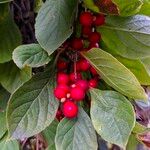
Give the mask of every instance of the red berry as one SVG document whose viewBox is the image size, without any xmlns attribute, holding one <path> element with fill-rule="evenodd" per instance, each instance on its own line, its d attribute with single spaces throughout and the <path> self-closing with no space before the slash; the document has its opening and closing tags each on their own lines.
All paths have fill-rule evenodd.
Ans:
<svg viewBox="0 0 150 150">
<path fill-rule="evenodd" d="M 82 101 L 84 99 L 85 95 L 85 91 L 80 87 L 75 87 L 70 90 L 71 98 L 77 101 Z"/>
<path fill-rule="evenodd" d="M 75 82 L 77 80 L 82 78 L 82 77 L 81 73 L 77 72 L 77 77 L 74 72 L 72 73 L 70 73 L 69 78 L 71 82 Z"/>
<path fill-rule="evenodd" d="M 65 116 L 65 117 L 69 118 L 73 118 L 77 116 L 78 112 L 78 107 L 74 102 L 70 101 L 67 101 L 63 104 L 62 109 L 63 113 Z"/>
<path fill-rule="evenodd" d="M 94 75 L 98 75 L 98 74 L 95 68 L 91 67 L 90 70 L 90 72 Z"/>
<path fill-rule="evenodd" d="M 99 44 L 97 43 L 90 43 L 89 48 L 89 49 L 94 48 L 99 48 Z"/>
<path fill-rule="evenodd" d="M 69 76 L 65 73 L 58 73 L 57 76 L 57 83 L 60 84 L 68 84 L 69 82 Z"/>
<path fill-rule="evenodd" d="M 92 28 L 88 26 L 84 26 L 82 29 L 83 36 L 84 35 L 89 36 L 92 32 Z"/>
<path fill-rule="evenodd" d="M 67 93 L 66 92 L 66 91 L 61 88 L 57 87 L 54 89 L 54 95 L 56 98 L 60 100 L 60 99 L 65 98 Z"/>
<path fill-rule="evenodd" d="M 98 85 L 98 80 L 96 79 L 92 79 L 90 80 L 89 81 L 89 87 L 96 88 Z"/>
<path fill-rule="evenodd" d="M 100 33 L 96 32 L 92 32 L 89 37 L 90 42 L 93 43 L 98 43 L 100 41 L 101 37 Z"/>
<path fill-rule="evenodd" d="M 67 63 L 67 62 L 61 59 L 59 60 L 58 60 L 57 64 L 57 68 L 58 70 L 62 70 L 66 69 L 68 64 Z"/>
<path fill-rule="evenodd" d="M 81 24 L 81 25 L 86 26 L 91 26 L 93 22 L 93 15 L 89 12 L 82 12 L 79 19 Z"/>
<path fill-rule="evenodd" d="M 65 91 L 67 95 L 68 92 L 69 94 L 69 86 L 68 86 L 64 84 L 59 84 L 57 87 Z"/>
<path fill-rule="evenodd" d="M 80 67 L 81 71 L 86 71 L 90 68 L 90 64 L 89 63 L 86 59 L 82 59 L 81 61 L 80 59 Z"/>
<path fill-rule="evenodd" d="M 76 86 L 81 88 L 86 91 L 88 88 L 88 81 L 86 80 L 79 80 L 76 82 Z"/>
<path fill-rule="evenodd" d="M 74 38 L 71 43 L 72 48 L 76 50 L 79 50 L 83 48 L 83 40 L 79 38 Z"/>
<path fill-rule="evenodd" d="M 96 26 L 99 26 L 104 24 L 105 23 L 105 19 L 104 15 L 100 14 L 98 15 L 96 15 L 93 20 L 93 24 Z"/>
</svg>

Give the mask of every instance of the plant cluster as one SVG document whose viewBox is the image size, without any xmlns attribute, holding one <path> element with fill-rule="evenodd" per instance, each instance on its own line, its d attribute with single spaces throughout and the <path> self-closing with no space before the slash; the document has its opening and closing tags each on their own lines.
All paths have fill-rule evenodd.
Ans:
<svg viewBox="0 0 150 150">
<path fill-rule="evenodd" d="M 150 140 L 149 136 L 150 132 L 149 124 L 150 120 L 149 114 L 150 110 L 149 104 L 150 98 L 150 0 L 126 0 L 122 1 L 118 0 L 84 0 L 80 1 L 76 0 L 25 0 L 0 0 L 0 146 L 2 150 L 8 150 L 11 146 L 11 150 L 27 149 L 68 150 L 94 150 L 101 149 L 109 143 L 113 149 L 117 148 L 121 149 L 134 150 L 138 149 L 139 144 L 142 148 L 150 145 Z"/>
</svg>

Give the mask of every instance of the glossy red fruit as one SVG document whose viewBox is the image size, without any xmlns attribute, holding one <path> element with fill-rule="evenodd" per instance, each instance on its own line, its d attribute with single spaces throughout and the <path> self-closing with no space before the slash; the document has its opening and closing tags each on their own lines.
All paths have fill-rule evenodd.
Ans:
<svg viewBox="0 0 150 150">
<path fill-rule="evenodd" d="M 85 91 L 80 87 L 76 86 L 77 87 L 71 88 L 70 92 L 71 96 L 72 99 L 78 101 L 82 101 L 84 99 L 85 95 Z"/>
<path fill-rule="evenodd" d="M 65 73 L 63 73 L 61 72 L 57 74 L 57 83 L 60 84 L 68 84 L 69 82 L 69 76 Z"/>
<path fill-rule="evenodd" d="M 57 99 L 62 100 L 60 99 L 65 98 L 67 93 L 66 92 L 66 91 L 61 88 L 57 87 L 54 89 L 54 95 Z"/>
<path fill-rule="evenodd" d="M 79 80 L 76 82 L 76 86 L 81 88 L 86 91 L 88 88 L 88 81 L 86 80 Z"/>
<path fill-rule="evenodd" d="M 104 15 L 100 14 L 99 14 L 94 17 L 93 18 L 93 23 L 95 26 L 99 26 L 104 24 L 105 23 L 105 19 Z"/>
<path fill-rule="evenodd" d="M 92 79 L 90 80 L 89 81 L 89 87 L 96 88 L 98 85 L 98 80 L 96 79 Z"/>
<path fill-rule="evenodd" d="M 79 50 L 83 48 L 83 40 L 80 38 L 74 38 L 71 43 L 72 48 L 75 50 Z"/>
<path fill-rule="evenodd" d="M 92 43 L 98 43 L 100 41 L 101 37 L 100 33 L 96 32 L 92 32 L 89 37 L 89 41 Z"/>
<path fill-rule="evenodd" d="M 81 73 L 77 72 L 76 76 L 74 72 L 73 72 L 69 74 L 69 80 L 74 83 L 75 82 L 80 79 L 82 78 L 82 77 Z"/>
<path fill-rule="evenodd" d="M 80 63 L 80 67 L 81 71 L 87 71 L 90 67 L 90 66 L 89 62 L 85 59 L 81 59 L 79 65 Z"/>
<path fill-rule="evenodd" d="M 99 48 L 99 44 L 97 43 L 90 43 L 89 48 L 89 49 L 94 48 Z"/>
<path fill-rule="evenodd" d="M 67 62 L 62 59 L 60 59 L 59 61 L 58 59 L 57 65 L 57 69 L 60 70 L 65 70 L 67 68 L 68 64 Z"/>
<path fill-rule="evenodd" d="M 67 93 L 65 94 L 69 93 L 70 88 L 69 90 L 69 88 L 70 87 L 65 84 L 60 84 L 56 86 L 58 87 L 56 88 L 59 88 L 65 91 Z"/>
<path fill-rule="evenodd" d="M 86 36 L 89 36 L 92 32 L 92 27 L 88 26 L 84 26 L 82 29 L 82 34 Z"/>
<path fill-rule="evenodd" d="M 77 116 L 78 112 L 78 107 L 74 102 L 70 101 L 66 101 L 63 105 L 62 107 L 62 111 L 65 116 L 65 117 L 69 118 L 73 118 Z"/>
<path fill-rule="evenodd" d="M 93 15 L 89 12 L 82 12 L 79 19 L 80 20 L 80 24 L 84 26 L 91 26 L 93 22 Z"/>
<path fill-rule="evenodd" d="M 98 74 L 95 68 L 91 67 L 90 66 L 90 71 L 94 76 L 97 75 L 98 75 Z"/>
</svg>

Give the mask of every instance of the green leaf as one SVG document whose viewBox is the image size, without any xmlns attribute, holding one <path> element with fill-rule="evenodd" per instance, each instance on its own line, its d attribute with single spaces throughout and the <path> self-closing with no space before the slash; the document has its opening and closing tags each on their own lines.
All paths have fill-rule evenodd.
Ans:
<svg viewBox="0 0 150 150">
<path fill-rule="evenodd" d="M 141 14 L 145 15 L 150 16 L 150 0 L 142 0 L 143 4 L 139 12 L 139 14 Z"/>
<path fill-rule="evenodd" d="M 1 150 L 20 150 L 19 146 L 19 142 L 17 140 L 14 140 L 10 141 L 5 141 L 0 143 Z"/>
<path fill-rule="evenodd" d="M 7 130 L 6 123 L 6 112 L 0 112 L 0 139 L 3 137 Z"/>
<path fill-rule="evenodd" d="M 150 85 L 150 75 L 147 71 L 147 70 L 143 64 L 140 60 L 134 60 L 121 57 L 117 56 L 115 56 L 117 59 L 118 60 L 129 69 L 131 70 L 129 71 L 133 71 L 132 72 L 137 78 L 142 85 Z"/>
<path fill-rule="evenodd" d="M 50 125 L 50 123 L 54 120 L 58 107 L 58 101 L 54 98 L 53 91 L 55 85 L 54 80 L 55 82 L 54 74 L 54 70 L 51 70 L 51 74 L 49 70 L 49 72 L 40 73 L 32 77 L 32 79 L 27 82 L 14 93 L 11 97 L 8 105 L 7 112 L 7 120 L 9 135 L 11 138 L 20 139 L 32 136 L 40 132 Z"/>
<path fill-rule="evenodd" d="M 39 10 L 43 4 L 43 0 L 35 0 L 34 3 L 34 10 L 37 14 Z"/>
<path fill-rule="evenodd" d="M 27 67 L 25 67 L 25 68 L 21 70 L 11 61 L 12 62 L 3 63 L 5 64 L 0 64 L 0 82 L 4 88 L 8 90 L 11 94 L 13 92 L 24 83 L 30 79 L 31 77 L 31 68 Z"/>
<path fill-rule="evenodd" d="M 134 134 L 131 134 L 129 138 L 128 143 L 126 149 L 127 150 L 136 150 L 139 143 L 139 142 Z"/>
<path fill-rule="evenodd" d="M 97 30 L 101 33 L 103 42 L 104 42 L 109 49 L 122 56 L 127 58 L 136 59 L 140 58 L 149 57 L 150 55 L 150 17 L 146 16 L 138 15 L 134 15 L 136 16 L 129 17 L 123 18 L 125 17 L 110 16 L 106 17 L 106 24 L 103 26 L 98 28 Z"/>
<path fill-rule="evenodd" d="M 99 13 L 100 12 L 98 6 L 96 6 L 93 0 L 83 0 L 84 3 L 86 7 L 90 9 L 95 12 Z"/>
<path fill-rule="evenodd" d="M 1 143 L 7 140 L 8 136 L 8 132 L 7 130 L 1 139 L 0 138 L 0 143 Z"/>
<path fill-rule="evenodd" d="M 147 71 L 149 74 L 150 76 L 150 57 L 146 57 L 148 58 L 141 59 L 141 61 L 145 67 Z"/>
<path fill-rule="evenodd" d="M 0 4 L 10 2 L 13 0 L 0 0 Z"/>
<path fill-rule="evenodd" d="M 42 134 L 44 138 L 48 144 L 48 146 L 47 150 L 56 150 L 55 145 L 55 139 L 56 131 L 58 123 L 57 119 L 56 121 L 55 119 L 50 125 L 50 126 L 45 129 L 42 133 Z"/>
<path fill-rule="evenodd" d="M 3 63 L 11 60 L 12 58 L 12 53 L 14 49 L 15 48 L 19 45 L 21 44 L 21 35 L 16 25 L 13 20 L 11 15 L 9 11 L 8 5 L 7 3 L 5 4 L 1 4 L 0 7 L 0 36 L 1 34 L 0 39 L 0 63 Z"/>
<path fill-rule="evenodd" d="M 148 132 L 150 131 L 150 128 L 147 127 L 137 122 L 136 121 L 135 127 L 134 127 L 132 132 L 135 134 L 138 134 Z"/>
<path fill-rule="evenodd" d="M 16 48 L 13 53 L 13 59 L 16 64 L 19 68 L 24 68 L 26 66 L 34 67 L 38 67 L 42 66 L 46 64 L 50 61 L 50 58 L 45 50 L 42 49 L 39 44 L 31 44 L 27 45 L 22 45 Z"/>
<path fill-rule="evenodd" d="M 82 53 L 82 54 L 91 64 L 98 72 L 102 78 L 105 82 L 116 90 L 125 95 L 131 98 L 138 99 L 147 99 L 147 95 L 145 94 L 144 90 L 140 85 L 140 84 L 134 75 L 134 74 L 118 61 L 118 60 L 108 53 L 98 48 L 95 48 L 87 52 Z"/>
<path fill-rule="evenodd" d="M 76 0 L 47 0 L 42 6 L 40 10 L 36 19 L 35 29 L 36 35 L 36 37 L 40 45 L 47 51 L 49 55 L 55 51 L 72 33 L 72 25 L 76 10 L 78 1 Z"/>
<path fill-rule="evenodd" d="M 10 93 L 7 91 L 0 85 L 0 100 L 1 98 L 0 103 L 0 110 L 4 111 L 6 108 L 9 97 L 10 97 Z"/>
<path fill-rule="evenodd" d="M 122 16 L 130 16 L 136 14 L 140 9 L 143 3 L 142 4 L 141 0 L 123 0 L 125 1 L 117 0 L 111 0 L 117 5 L 119 12 L 119 14 Z"/>
<path fill-rule="evenodd" d="M 105 140 L 109 142 L 117 145 L 123 148 L 125 148 L 126 145 L 128 141 L 128 139 L 135 124 L 135 117 L 134 110 L 132 106 L 128 100 L 122 95 L 114 91 L 101 91 L 97 89 L 93 89 L 90 91 L 91 95 L 91 101 L 92 99 L 91 106 L 91 118 L 94 126 L 98 134 Z"/>
<path fill-rule="evenodd" d="M 56 145 L 56 150 L 97 150 L 97 141 L 95 131 L 92 124 L 90 119 L 89 117 L 84 110 L 80 108 L 78 115 L 79 116 L 75 119 L 66 119 L 66 118 L 61 121 L 58 126 L 57 129 L 55 141 Z"/>
</svg>

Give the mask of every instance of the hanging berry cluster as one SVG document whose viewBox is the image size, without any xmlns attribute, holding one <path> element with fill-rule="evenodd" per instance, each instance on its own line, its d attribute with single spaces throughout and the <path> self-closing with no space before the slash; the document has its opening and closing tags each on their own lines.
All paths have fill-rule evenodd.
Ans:
<svg viewBox="0 0 150 150">
<path fill-rule="evenodd" d="M 95 47 L 99 47 L 99 42 L 101 38 L 101 37 L 100 33 L 96 32 L 95 29 L 96 26 L 99 26 L 104 24 L 105 20 L 104 16 L 100 14 L 94 15 L 91 12 L 87 11 L 86 12 L 82 12 L 79 17 L 79 21 L 81 26 L 82 26 L 82 30 L 81 37 L 79 38 L 72 38 L 69 42 L 67 49 L 71 50 L 72 54 L 73 54 L 73 58 L 69 58 L 70 62 L 67 61 L 63 58 L 59 58 L 57 64 L 57 70 L 58 68 L 57 77 L 57 85 L 55 89 L 54 90 L 54 96 L 62 103 L 61 105 L 61 109 L 57 112 L 57 116 L 60 120 L 62 116 L 64 116 L 68 118 L 73 118 L 77 116 L 78 112 L 78 107 L 77 103 L 83 101 L 85 98 L 87 92 L 88 92 L 89 88 L 96 88 L 98 85 L 99 77 L 97 72 L 89 63 L 89 62 L 80 55 L 79 51 L 85 51 L 90 50 L 90 49 Z M 84 76 L 83 75 L 83 74 L 87 74 L 91 76 L 89 77 L 88 75 L 88 79 Z M 88 41 L 88 47 L 85 43 L 85 41 Z"/>
</svg>

